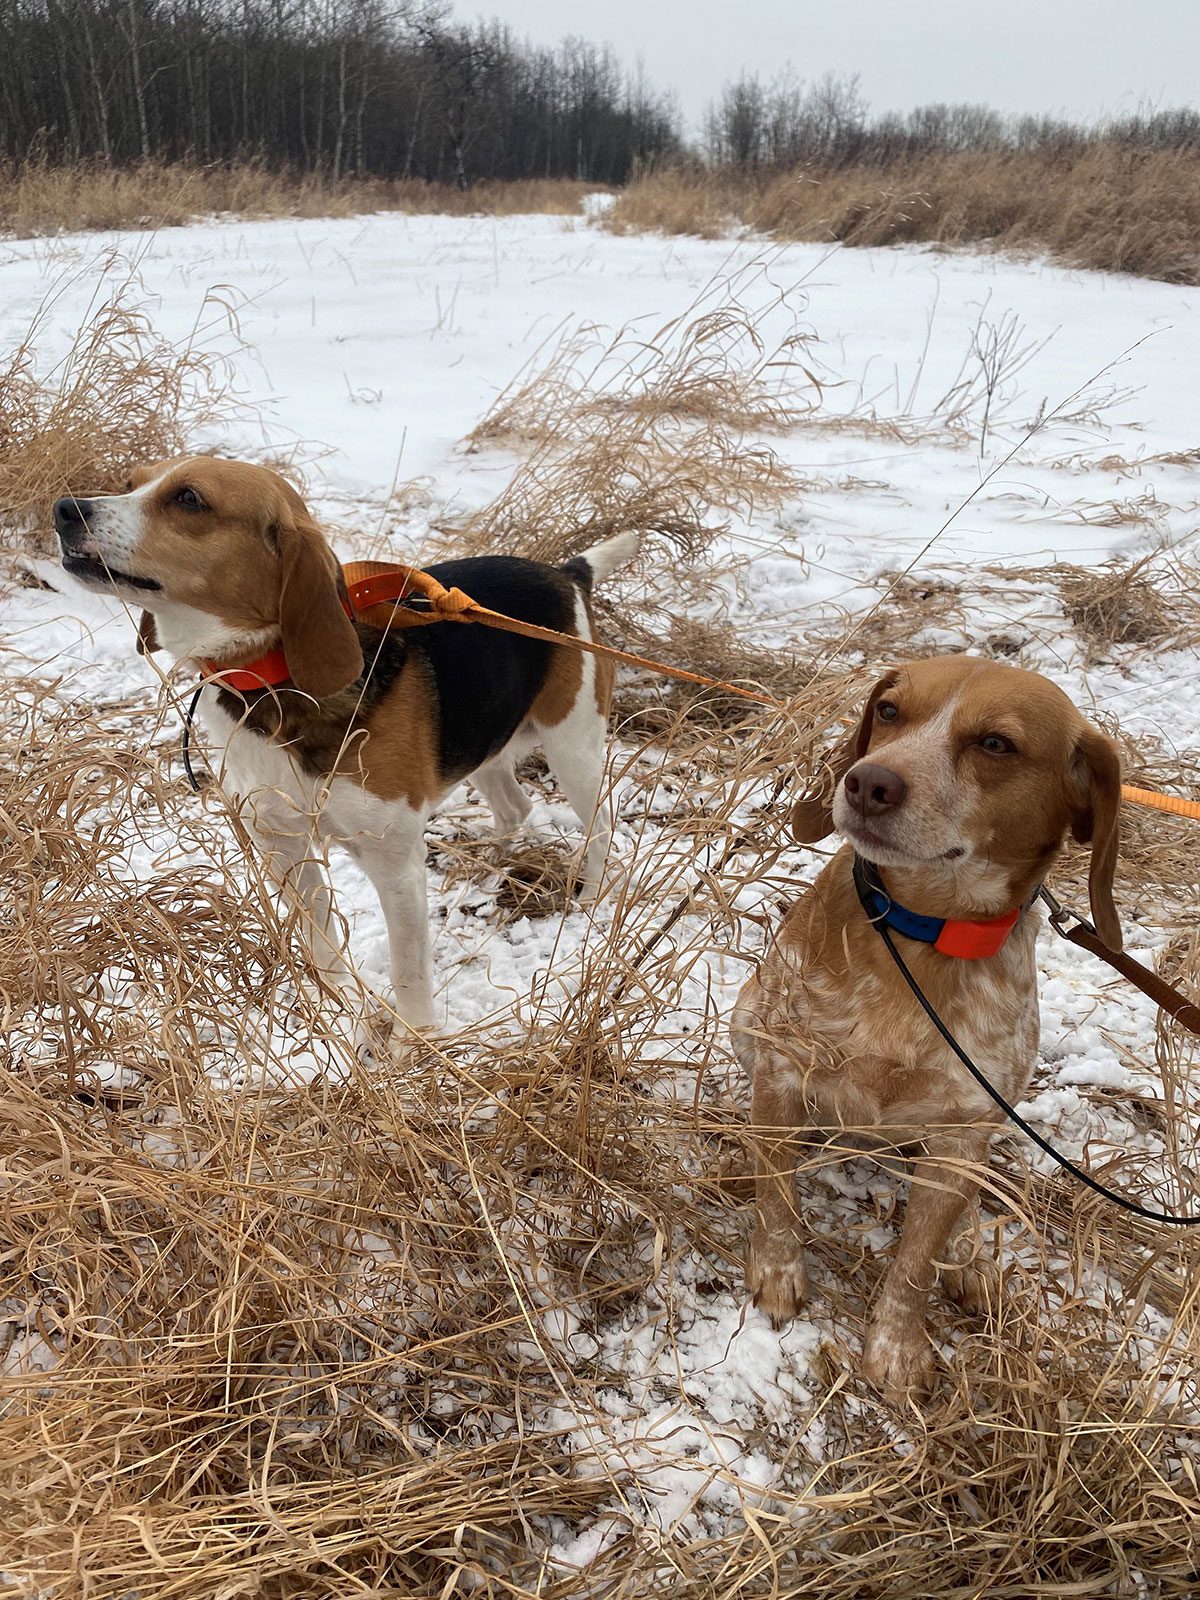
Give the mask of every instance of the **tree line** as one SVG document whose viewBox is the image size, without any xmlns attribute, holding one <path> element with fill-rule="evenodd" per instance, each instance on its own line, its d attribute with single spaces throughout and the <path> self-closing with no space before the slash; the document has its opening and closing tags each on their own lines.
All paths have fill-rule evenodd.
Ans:
<svg viewBox="0 0 1200 1600">
<path fill-rule="evenodd" d="M 255 161 L 333 177 L 377 175 L 469 184 L 482 179 L 562 177 L 613 184 L 676 153 L 681 143 L 680 117 L 673 102 L 624 69 L 612 50 L 572 38 L 551 49 L 522 44 L 501 22 L 459 25 L 437 4 L 382 0 L 0 0 L 0 155 L 19 160 L 35 155 L 57 163 L 93 159 L 119 164 L 140 160 Z"/>
<path fill-rule="evenodd" d="M 872 114 L 860 93 L 857 77 L 829 75 L 807 84 L 786 71 L 769 83 L 749 72 L 728 83 L 703 117 L 700 157 L 709 165 L 785 170 L 799 166 L 883 165 L 919 155 L 968 151 L 1041 151 L 1065 156 L 1102 141 L 1129 149 L 1200 148 L 1200 112 L 1189 108 L 1166 110 L 1146 109 L 1089 125 L 1046 116 L 1005 116 L 982 104 L 932 103 L 904 113 Z"/>
<path fill-rule="evenodd" d="M 870 114 L 854 78 L 829 76 L 805 84 L 788 71 L 769 83 L 749 72 L 728 83 L 702 119 L 698 143 L 689 147 L 674 99 L 626 70 L 613 51 L 572 37 L 554 48 L 529 46 L 500 22 L 454 23 L 445 0 L 0 0 L 0 158 L 124 164 L 144 159 L 214 162 L 246 161 L 329 177 L 384 176 L 470 184 L 481 180 L 546 177 L 619 185 L 633 174 L 682 159 L 745 169 L 888 162 L 931 152 L 1034 149 L 1067 154 L 1101 138 L 1133 148 L 1200 147 L 1200 112 L 1144 111 L 1093 128 L 1045 117 L 1005 117 L 982 105 L 933 104 L 898 114 Z"/>
</svg>

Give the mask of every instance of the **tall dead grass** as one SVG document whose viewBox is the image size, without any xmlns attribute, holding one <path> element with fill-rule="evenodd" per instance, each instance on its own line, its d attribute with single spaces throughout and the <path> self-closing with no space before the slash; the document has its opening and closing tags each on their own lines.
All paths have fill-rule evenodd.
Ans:
<svg viewBox="0 0 1200 1600">
<path fill-rule="evenodd" d="M 154 228 L 183 225 L 205 216 L 228 215 L 250 218 L 291 217 L 339 217 L 383 211 L 463 216 L 528 214 L 578 215 L 583 196 L 598 187 L 564 179 L 533 179 L 481 183 L 465 190 L 415 179 L 345 178 L 273 171 L 257 163 L 196 165 L 149 160 L 123 168 L 94 162 L 63 166 L 35 160 L 0 167 L 0 230 L 23 238 L 69 231 Z"/>
<path fill-rule="evenodd" d="M 811 239 L 864 247 L 923 242 L 957 246 L 985 244 L 1020 252 L 1046 252 L 1069 266 L 1131 273 L 1176 283 L 1200 283 L 1200 154 L 1193 150 L 1139 151 L 1101 142 L 1074 152 L 996 151 L 935 154 L 893 163 L 804 168 L 785 174 L 686 171 L 653 173 L 627 187 L 601 221 L 615 232 L 652 230 L 712 237 L 737 224 L 783 239 Z"/>
<path fill-rule="evenodd" d="M 137 301 L 136 283 L 102 272 L 96 298 L 66 357 L 49 371 L 37 366 L 39 333 L 54 307 L 53 295 L 40 308 L 24 336 L 0 366 L 0 543 L 14 538 L 30 553 L 45 554 L 55 548 L 49 508 L 63 494 L 117 492 L 133 466 L 184 453 L 195 430 L 232 410 L 226 372 L 220 360 L 200 342 L 172 343 L 158 334 Z"/>
<path fill-rule="evenodd" d="M 468 439 L 468 450 L 515 446 L 522 457 L 508 484 L 495 500 L 450 531 L 467 548 L 503 549 L 538 559 L 559 560 L 628 529 L 662 537 L 688 565 L 732 519 L 769 509 L 798 494 L 801 481 L 761 436 L 784 431 L 819 404 L 820 385 L 803 360 L 803 339 L 797 332 L 769 347 L 760 336 L 756 314 L 746 298 L 758 273 L 752 268 L 737 280 L 708 284 L 688 310 L 651 334 L 625 328 L 609 339 L 593 330 L 561 338 L 538 371 L 524 373 L 502 394 Z"/>
<path fill-rule="evenodd" d="M 1196 1242 L 1135 1225 L 1063 1187 L 1033 1180 L 1005 1148 L 994 1158 L 989 1212 L 1010 1237 L 1004 1304 L 991 1318 L 937 1308 L 947 1370 L 924 1416 L 890 1413 L 851 1373 L 877 1263 L 865 1234 L 888 1220 L 870 1211 L 813 1234 L 826 1342 L 794 1416 L 763 1416 L 760 1439 L 782 1474 L 766 1496 L 735 1467 L 698 1469 L 686 1424 L 695 1403 L 684 1372 L 674 1393 L 680 1443 L 662 1433 L 648 1462 L 612 1420 L 638 1399 L 604 1341 L 649 1322 L 668 1345 L 685 1337 L 696 1310 L 685 1285 L 716 1306 L 739 1294 L 745 1130 L 728 1092 L 722 1020 L 688 997 L 687 979 L 714 943 L 745 946 L 748 929 L 733 906 L 772 859 L 770 818 L 755 839 L 739 816 L 763 774 L 798 760 L 795 729 L 754 717 L 697 760 L 683 738 L 661 768 L 680 790 L 668 844 L 645 845 L 574 1000 L 536 1004 L 527 1027 L 497 1035 L 477 1029 L 367 1072 L 347 1051 L 336 1010 L 310 990 L 294 946 L 223 817 L 195 808 L 151 751 L 153 710 L 131 706 L 125 735 L 42 686 L 10 680 L 0 741 L 0 872 L 12 914 L 0 940 L 0 992 L 10 1024 L 0 1109 L 0 1302 L 6 1331 L 0 1560 L 12 1596 L 210 1600 L 213 1595 L 660 1595 L 844 1595 L 876 1600 L 907 1593 L 957 1600 L 996 1571 L 1007 1595 L 1186 1596 L 1194 1579 L 1196 1488 L 1191 1475 L 1198 1291 Z M 654 1473 L 672 1462 L 707 1484 L 694 1514 L 663 1530 L 652 1515 Z M 844 677 L 832 673 L 797 696 L 799 727 L 823 728 L 848 704 Z M 131 871 L 123 842 L 131 831 L 179 842 L 148 880 Z M 553 1556 L 553 1544 L 578 1528 L 598 1530 L 588 1557 Z M 840 1156 L 822 1149 L 800 1173 L 821 1214 L 819 1172 Z"/>
</svg>

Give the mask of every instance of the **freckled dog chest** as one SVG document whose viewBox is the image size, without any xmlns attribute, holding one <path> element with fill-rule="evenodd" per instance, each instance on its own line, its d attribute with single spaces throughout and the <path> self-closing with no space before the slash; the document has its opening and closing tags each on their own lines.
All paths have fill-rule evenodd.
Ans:
<svg viewBox="0 0 1200 1600">
<path fill-rule="evenodd" d="M 812 1045 L 802 1072 L 805 1097 L 823 1117 L 846 1128 L 931 1123 L 944 1116 L 952 1102 L 956 1114 L 986 1112 L 991 1106 L 910 996 L 868 969 L 849 977 L 828 972 L 819 962 L 796 964 L 789 985 L 789 1010 Z M 1022 970 L 1032 962 L 1032 942 L 1029 951 L 1016 950 L 1000 972 L 965 965 L 953 975 L 959 980 L 944 1007 L 944 1019 L 966 1052 L 985 1069 L 1001 1091 L 1013 1095 L 1026 1083 L 1036 1055 L 1038 1032 L 1037 1002 L 1031 983 L 1019 981 Z"/>
</svg>

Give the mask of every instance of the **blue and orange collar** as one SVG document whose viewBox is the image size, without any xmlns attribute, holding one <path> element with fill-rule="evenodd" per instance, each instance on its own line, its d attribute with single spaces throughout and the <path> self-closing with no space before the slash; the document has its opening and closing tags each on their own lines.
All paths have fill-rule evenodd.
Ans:
<svg viewBox="0 0 1200 1600">
<path fill-rule="evenodd" d="M 930 944 L 943 955 L 966 960 L 986 959 L 999 953 L 1031 900 L 998 918 L 981 921 L 932 917 L 913 912 L 894 901 L 883 885 L 876 867 L 855 853 L 853 860 L 854 883 L 860 900 L 869 918 L 914 941 Z"/>
</svg>

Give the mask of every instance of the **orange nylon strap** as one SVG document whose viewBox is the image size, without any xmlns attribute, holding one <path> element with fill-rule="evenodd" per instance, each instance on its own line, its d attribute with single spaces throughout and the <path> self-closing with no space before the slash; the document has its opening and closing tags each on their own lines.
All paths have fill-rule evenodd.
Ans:
<svg viewBox="0 0 1200 1600">
<path fill-rule="evenodd" d="M 457 588 L 446 589 L 440 582 L 421 570 L 379 562 L 354 562 L 344 566 L 348 592 L 356 614 L 366 623 L 383 628 L 416 626 L 444 621 L 476 622 L 495 629 L 574 648 L 680 680 L 715 689 L 782 711 L 786 707 L 771 697 L 714 678 L 670 666 L 590 640 L 517 619 L 484 607 Z M 418 594 L 430 604 L 427 612 L 400 607 L 394 603 L 409 594 Z"/>
<path fill-rule="evenodd" d="M 1162 811 L 1187 817 L 1196 820 L 1200 820 L 1200 803 L 1177 796 L 1143 789 L 1123 784 L 1121 793 L 1126 801 Z"/>
<path fill-rule="evenodd" d="M 378 561 L 345 563 L 343 571 L 353 615 L 369 625 L 382 628 L 418 626 L 434 622 L 469 619 L 464 615 L 475 603 L 459 589 L 447 589 L 435 579 L 416 568 Z M 422 611 L 399 607 L 396 603 L 410 595 L 417 595 L 429 601 L 430 610 Z"/>
<path fill-rule="evenodd" d="M 277 647 L 255 661 L 241 668 L 223 667 L 215 661 L 205 661 L 202 665 L 202 677 L 206 682 L 217 678 L 220 687 L 240 693 L 247 693 L 280 686 L 290 681 L 290 670 L 282 647 Z"/>
</svg>

